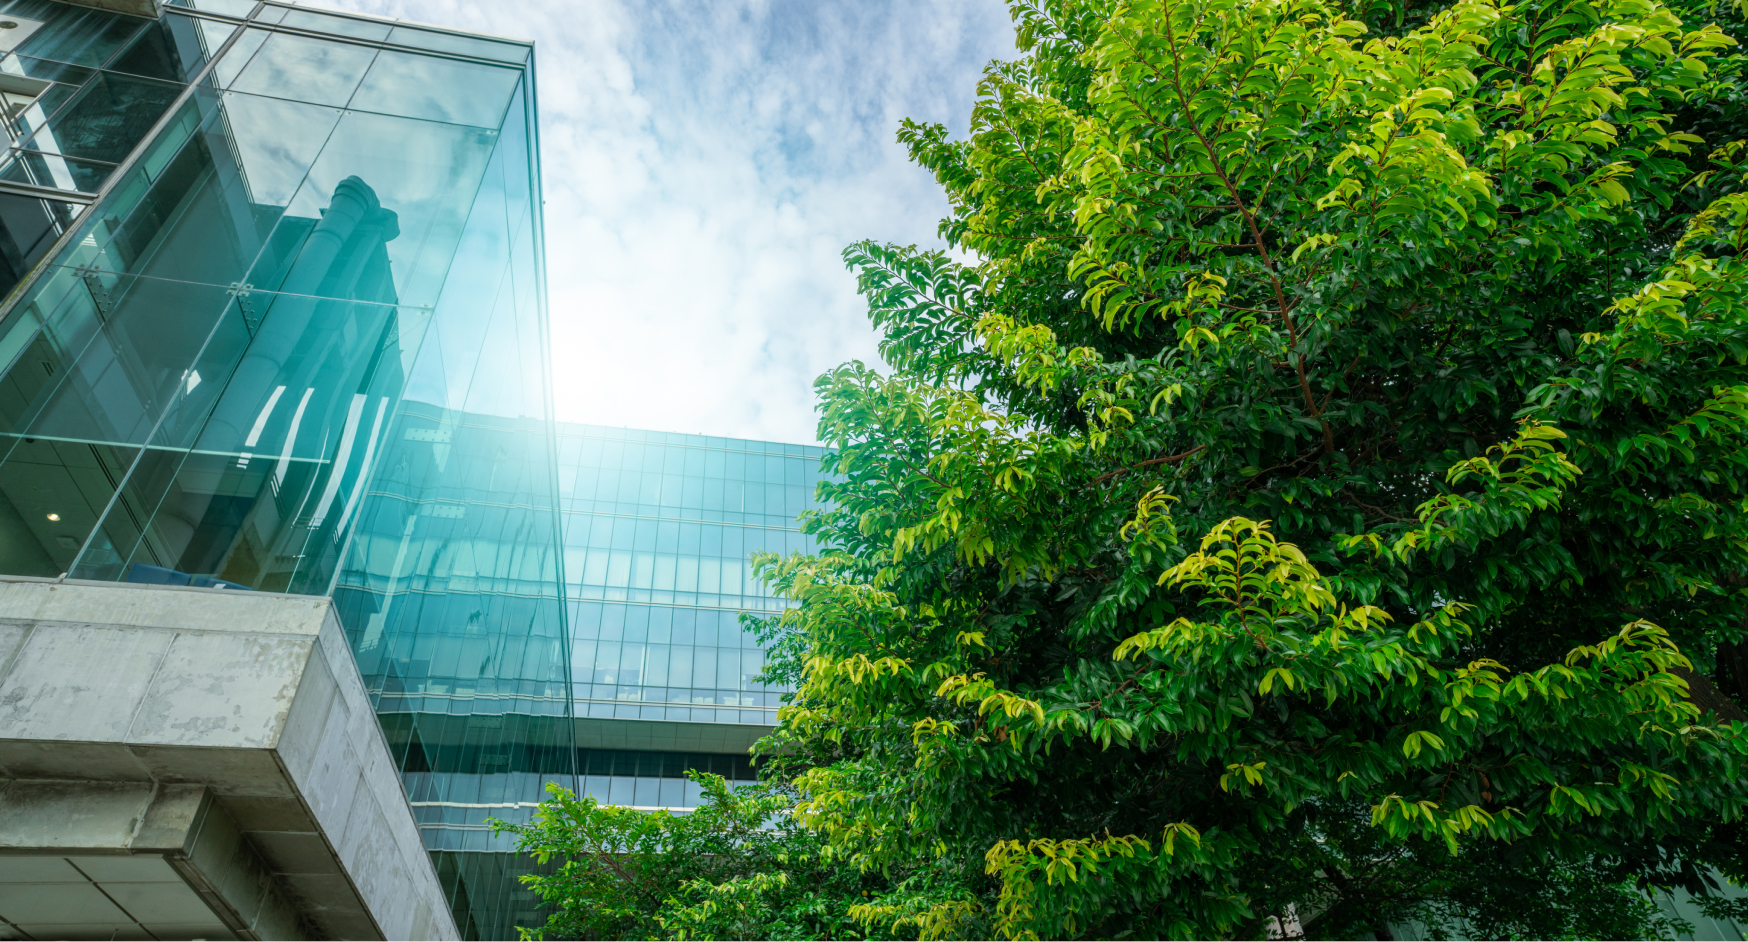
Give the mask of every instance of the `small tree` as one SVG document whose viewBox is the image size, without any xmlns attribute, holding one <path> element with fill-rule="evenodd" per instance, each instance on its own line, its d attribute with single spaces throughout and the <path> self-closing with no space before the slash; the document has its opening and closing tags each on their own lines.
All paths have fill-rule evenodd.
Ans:
<svg viewBox="0 0 1748 942">
<path fill-rule="evenodd" d="M 495 831 L 517 834 L 519 850 L 545 864 L 556 857 L 562 864 L 552 875 L 526 875 L 521 880 L 555 909 L 545 926 L 520 928 L 523 939 L 805 939 L 866 937 L 865 929 L 847 918 L 848 906 L 861 899 L 867 883 L 855 870 L 830 866 L 830 852 L 813 834 L 797 827 L 790 816 L 794 798 L 766 784 L 730 788 L 721 776 L 692 772 L 688 776 L 703 786 L 703 803 L 694 811 L 675 813 L 603 805 L 554 784 L 527 826 L 493 820 Z"/>
<path fill-rule="evenodd" d="M 1296 914 L 1313 936 L 1350 937 L 1405 922 L 1510 934 L 1635 937 L 1665 930 L 1642 889 L 1748 878 L 1743 836 L 1745 729 L 1693 705 L 1694 688 L 1744 636 L 1748 604 L 1748 326 L 1741 57 L 1708 8 L 1635 0 L 1538 0 L 1359 7 L 1328 0 L 1015 0 L 1021 59 L 987 71 L 967 142 L 906 122 L 900 136 L 953 202 L 943 236 L 979 261 L 866 242 L 849 250 L 892 374 L 851 363 L 821 378 L 822 437 L 834 450 L 828 509 L 808 523 L 832 552 L 762 563 L 774 586 L 801 605 L 784 619 L 801 687 L 768 745 L 796 772 L 797 815 L 844 864 L 894 881 L 851 913 L 867 925 L 937 937 L 1258 937 L 1270 919 Z"/>
</svg>

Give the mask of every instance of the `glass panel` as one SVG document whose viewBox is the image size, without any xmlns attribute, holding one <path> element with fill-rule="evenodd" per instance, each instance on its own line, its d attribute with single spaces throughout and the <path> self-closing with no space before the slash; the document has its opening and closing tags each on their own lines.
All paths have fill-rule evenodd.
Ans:
<svg viewBox="0 0 1748 942">
<path fill-rule="evenodd" d="M 10 163 L 0 170 L 0 179 L 67 190 L 95 193 L 115 168 L 114 164 L 84 161 L 21 150 Z"/>
<path fill-rule="evenodd" d="M 0 62 L 0 70 L 12 74 L 49 81 L 80 85 L 96 73 L 91 69 L 19 55 L 10 55 Z"/>
<path fill-rule="evenodd" d="M 284 26 L 381 42 L 388 37 L 393 24 L 360 20 L 299 9 L 291 9 L 279 23 Z"/>
<path fill-rule="evenodd" d="M 117 163 L 123 160 L 180 92 L 180 87 L 171 83 L 110 73 L 99 73 L 74 99 L 49 121 L 48 126 L 28 140 L 25 146 L 39 151 Z"/>
<path fill-rule="evenodd" d="M 230 305 L 201 360 L 210 364 L 222 394 L 199 402 L 192 395 L 161 423 L 126 489 L 148 513 L 136 539 L 116 539 L 132 532 L 121 520 L 104 526 L 110 538 L 101 551 L 88 552 L 78 571 L 85 578 L 139 580 L 136 563 L 274 592 L 324 593 L 361 492 L 375 465 L 403 378 L 403 361 L 416 347 L 426 315 L 419 311 L 400 312 L 389 306 L 293 297 L 255 297 L 266 313 L 256 327 L 237 304 Z M 188 435 L 198 427 L 191 449 Z"/>
<path fill-rule="evenodd" d="M 266 31 L 257 29 L 248 29 L 236 41 L 215 66 L 208 81 L 220 88 L 229 87 L 248 64 L 264 42 L 271 34 Z"/>
<path fill-rule="evenodd" d="M 9 195 L 0 195 L 0 298 L 9 293 L 45 254 L 76 213 L 76 208 L 66 204 L 53 204 L 38 200 Z M 4 358 L 0 362 L 8 362 L 10 358 Z"/>
<path fill-rule="evenodd" d="M 235 90 L 280 98 L 334 106 L 345 106 L 378 52 L 372 48 L 285 34 L 273 34 L 262 46 L 231 86 Z"/>
<path fill-rule="evenodd" d="M 450 34 L 404 26 L 396 26 L 388 36 L 388 42 L 430 50 L 484 58 L 520 65 L 526 62 L 530 50 L 526 45 L 489 40 L 483 38 Z"/>
<path fill-rule="evenodd" d="M 46 124 L 49 118 L 63 104 L 77 92 L 77 86 L 55 83 L 9 115 L 15 134 L 15 138 L 24 138 Z"/>
<path fill-rule="evenodd" d="M 29 436 L 136 444 L 144 444 L 166 407 L 181 394 L 195 393 L 215 376 L 190 370 L 229 300 L 225 288 L 127 276 L 106 276 L 88 271 L 76 273 L 93 299 L 96 316 L 85 342 L 76 350 L 67 342 L 76 336 L 62 333 L 53 375 L 56 381 L 43 389 L 18 417 L 29 424 L 18 430 Z"/>
<path fill-rule="evenodd" d="M 150 21 L 95 9 L 56 5 L 54 15 L 48 19 L 44 26 L 16 48 L 20 55 L 94 67 L 100 65 L 122 47 L 143 26 Z"/>
<path fill-rule="evenodd" d="M 520 78 L 521 71 L 387 50 L 381 52 L 348 106 L 352 109 L 496 129 L 503 123 L 505 107 Z"/>
<path fill-rule="evenodd" d="M 0 571 L 18 575 L 52 576 L 69 571 L 79 548 L 115 494 L 114 482 L 123 478 L 139 450 L 102 443 L 6 437 L 0 437 L 0 446 L 9 452 L 0 466 Z M 121 517 L 126 517 L 132 506 L 123 506 Z"/>
<path fill-rule="evenodd" d="M 167 0 L 167 5 L 185 7 L 221 15 L 245 18 L 251 13 L 256 5 L 256 0 Z"/>
<path fill-rule="evenodd" d="M 351 111 L 341 119 L 248 280 L 252 285 L 289 293 L 370 299 L 424 307 L 435 303 L 497 135 L 489 131 Z M 380 227 L 390 268 L 385 269 L 391 280 L 386 286 L 362 280 L 325 281 L 335 252 L 354 252 L 342 243 L 342 232 L 356 226 L 361 233 Z M 348 208 L 325 229 L 322 239 L 312 238 L 314 222 L 331 203 Z M 313 263 L 301 261 L 309 253 Z"/>
<path fill-rule="evenodd" d="M 131 173 L 98 208 L 68 264 L 222 285 L 241 281 L 340 115 L 336 109 L 201 89 Z"/>
<path fill-rule="evenodd" d="M 167 12 L 162 19 L 143 30 L 129 47 L 108 64 L 108 70 L 185 83 L 192 80 L 210 57 L 236 28 L 233 24 L 215 22 Z"/>
</svg>

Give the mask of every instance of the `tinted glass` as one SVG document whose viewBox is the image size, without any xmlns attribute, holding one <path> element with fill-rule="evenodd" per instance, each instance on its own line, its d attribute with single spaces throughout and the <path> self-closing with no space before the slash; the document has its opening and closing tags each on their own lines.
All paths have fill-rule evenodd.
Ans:
<svg viewBox="0 0 1748 942">
<path fill-rule="evenodd" d="M 48 126 L 26 141 L 25 146 L 42 152 L 116 163 L 124 159 L 180 92 L 180 87 L 172 83 L 112 73 L 98 73 L 80 92 L 49 121 Z"/>
<path fill-rule="evenodd" d="M 50 117 L 78 91 L 77 86 L 55 83 L 36 97 L 30 104 L 12 117 L 13 126 L 19 137 L 24 137 L 45 125 Z"/>
<path fill-rule="evenodd" d="M 0 296 L 8 294 L 40 259 L 71 220 L 73 209 L 65 204 L 50 204 L 39 200 L 0 194 Z"/>
<path fill-rule="evenodd" d="M 109 70 L 177 82 L 190 82 L 236 27 L 230 24 L 198 19 L 168 12 L 162 19 L 143 30 L 128 47 L 106 66 Z"/>
<path fill-rule="evenodd" d="M 323 105 L 345 106 L 377 53 L 373 48 L 283 34 L 274 34 L 265 41 L 230 87 L 236 90 Z"/>
<path fill-rule="evenodd" d="M 520 80 L 520 71 L 394 51 L 381 52 L 349 104 L 354 109 L 494 129 L 502 124 L 508 99 Z"/>
<path fill-rule="evenodd" d="M 418 48 L 483 58 L 520 65 L 526 61 L 530 47 L 518 44 L 494 41 L 478 37 L 461 36 L 404 26 L 396 26 L 389 35 L 388 42 Z"/>
<path fill-rule="evenodd" d="M 286 13 L 280 24 L 289 27 L 374 41 L 386 39 L 391 29 L 391 24 L 360 20 L 299 9 L 293 9 Z"/>
<path fill-rule="evenodd" d="M 102 65 L 150 21 L 105 11 L 57 4 L 44 26 L 16 48 L 20 55 L 92 67 Z"/>
<path fill-rule="evenodd" d="M 0 70 L 13 74 L 74 85 L 82 84 L 95 73 L 90 69 L 27 56 L 11 55 L 0 61 Z"/>
<path fill-rule="evenodd" d="M 115 168 L 115 164 L 87 161 L 31 151 L 17 151 L 13 160 L 0 169 L 0 179 L 86 193 L 95 193 Z"/>
</svg>

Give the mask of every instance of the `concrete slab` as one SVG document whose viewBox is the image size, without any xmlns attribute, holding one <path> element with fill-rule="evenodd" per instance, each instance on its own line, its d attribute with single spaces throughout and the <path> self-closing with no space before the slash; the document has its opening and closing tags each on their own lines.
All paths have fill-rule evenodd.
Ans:
<svg viewBox="0 0 1748 942">
<path fill-rule="evenodd" d="M 223 590 L 0 577 L 0 885 L 36 887 L 39 892 L 0 897 L 0 918 L 18 927 L 55 925 L 50 935 L 66 938 L 458 938 L 458 934 L 369 701 L 328 599 Z M 94 892 L 109 908 L 74 905 Z"/>
</svg>

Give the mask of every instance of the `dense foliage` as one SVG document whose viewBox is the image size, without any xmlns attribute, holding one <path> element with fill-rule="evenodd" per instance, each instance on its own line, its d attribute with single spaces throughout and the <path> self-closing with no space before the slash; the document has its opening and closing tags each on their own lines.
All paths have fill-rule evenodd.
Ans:
<svg viewBox="0 0 1748 942">
<path fill-rule="evenodd" d="M 1696 708 L 1686 694 L 1744 634 L 1748 605 L 1748 319 L 1739 251 L 1748 232 L 1740 56 L 1712 10 L 1639 0 L 1532 0 L 1363 9 L 1325 0 L 1038 0 L 1014 5 L 1023 58 L 988 71 L 967 142 L 931 126 L 906 125 L 901 136 L 953 201 L 942 235 L 974 259 L 866 243 L 849 249 L 893 373 L 851 363 L 821 379 L 822 437 L 836 452 L 830 510 L 810 523 L 836 553 L 767 563 L 771 579 L 802 606 L 790 616 L 803 684 L 771 744 L 804 796 L 795 813 L 851 865 L 887 875 L 895 888 L 852 912 L 868 925 L 931 936 L 1252 936 L 1296 915 L 1312 936 L 1347 937 L 1411 922 L 1505 935 L 1641 936 L 1665 929 L 1640 887 L 1707 889 L 1711 872 L 1748 879 L 1742 856 L 1744 730 Z"/>
<path fill-rule="evenodd" d="M 704 788 L 703 806 L 681 814 L 604 805 L 554 785 L 529 825 L 496 822 L 498 831 L 516 834 L 519 844 L 543 865 L 556 858 L 561 863 L 553 873 L 523 878 L 553 909 L 546 925 L 521 928 L 523 939 L 816 939 L 861 937 L 866 930 L 849 919 L 848 910 L 877 879 L 830 863 L 830 853 L 815 835 L 798 827 L 789 813 L 794 797 L 768 784 L 731 788 L 720 776 L 690 773 Z"/>
<path fill-rule="evenodd" d="M 822 934 L 868 931 L 939 937 L 1256 937 L 1296 919 L 1312 937 L 1352 937 L 1417 922 L 1433 935 L 1639 937 L 1668 930 L 1644 891 L 1682 886 L 1723 914 L 1711 875 L 1748 880 L 1742 713 L 1705 679 L 1741 691 L 1748 610 L 1748 265 L 1748 194 L 1740 192 L 1748 135 L 1735 11 L 1651 0 L 1539 0 L 1360 7 L 1331 0 L 1014 0 L 1022 58 L 987 71 L 967 141 L 908 122 L 900 136 L 952 200 L 941 233 L 959 255 L 864 242 L 848 250 L 892 372 L 851 363 L 821 378 L 822 439 L 833 448 L 830 510 L 808 521 L 830 553 L 762 562 L 768 580 L 800 605 L 783 619 L 775 673 L 800 684 L 765 750 L 771 774 L 798 789 L 791 834 L 870 894 Z M 758 896 L 772 869 L 698 876 L 716 892 Z"/>
</svg>

